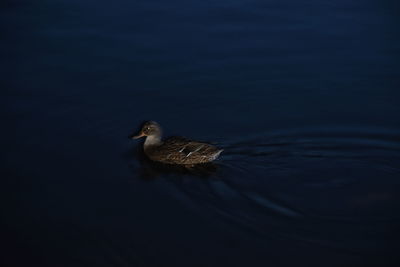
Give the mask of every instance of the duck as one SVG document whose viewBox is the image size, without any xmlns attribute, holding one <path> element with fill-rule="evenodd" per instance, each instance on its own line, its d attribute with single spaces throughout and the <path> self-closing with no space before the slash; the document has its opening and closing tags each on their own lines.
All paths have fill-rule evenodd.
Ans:
<svg viewBox="0 0 400 267">
<path fill-rule="evenodd" d="M 154 121 L 148 121 L 143 124 L 138 134 L 129 136 L 132 139 L 137 139 L 145 137 L 143 145 L 144 154 L 152 161 L 170 164 L 192 166 L 198 164 L 203 164 L 211 162 L 217 159 L 223 150 L 216 147 L 208 143 L 191 140 L 183 137 L 175 136 L 162 140 L 162 130 L 160 125 Z"/>
</svg>

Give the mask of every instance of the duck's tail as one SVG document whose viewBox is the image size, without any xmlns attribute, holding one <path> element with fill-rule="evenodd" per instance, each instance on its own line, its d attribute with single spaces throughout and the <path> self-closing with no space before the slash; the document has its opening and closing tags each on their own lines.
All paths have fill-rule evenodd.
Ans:
<svg viewBox="0 0 400 267">
<path fill-rule="evenodd" d="M 218 158 L 221 153 L 222 153 L 223 149 L 222 149 L 220 150 L 219 150 L 211 156 L 211 160 L 214 160 Z"/>
</svg>

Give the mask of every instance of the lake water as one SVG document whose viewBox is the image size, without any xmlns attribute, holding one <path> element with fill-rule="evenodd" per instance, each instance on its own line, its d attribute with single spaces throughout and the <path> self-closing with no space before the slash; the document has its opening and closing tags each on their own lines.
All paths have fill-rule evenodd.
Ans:
<svg viewBox="0 0 400 267">
<path fill-rule="evenodd" d="M 0 4 L 2 72 L 2 166 L 1 190 L 3 266 L 350 266 L 399 266 L 400 212 L 400 65 L 399 4 L 395 1 L 357 1 L 351 0 L 321 1 L 268 0 L 194 1 L 84 1 L 72 0 L 14 1 L 6 0 Z M 141 142 L 127 138 L 145 120 L 157 120 L 163 127 L 166 135 L 179 135 L 212 142 L 225 150 L 215 165 L 190 170 L 154 165 L 142 155 Z"/>
</svg>

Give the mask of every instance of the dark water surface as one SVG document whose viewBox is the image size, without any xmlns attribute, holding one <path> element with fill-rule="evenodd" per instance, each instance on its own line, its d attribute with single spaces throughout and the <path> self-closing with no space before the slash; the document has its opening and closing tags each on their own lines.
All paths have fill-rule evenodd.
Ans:
<svg viewBox="0 0 400 267">
<path fill-rule="evenodd" d="M 14 1 L 6 0 L 1 2 L 1 66 L 2 148 L 1 213 L 2 266 L 336 266 L 399 266 L 400 180 L 400 61 L 399 6 L 396 1 L 364 1 L 346 0 L 326 1 L 262 0 L 200 1 L 83 1 L 73 0 Z M 157 120 L 168 135 L 179 134 L 196 139 L 214 142 L 225 151 L 215 165 L 188 171 L 154 165 L 142 157 L 140 143 L 126 139 L 146 119 Z"/>
</svg>

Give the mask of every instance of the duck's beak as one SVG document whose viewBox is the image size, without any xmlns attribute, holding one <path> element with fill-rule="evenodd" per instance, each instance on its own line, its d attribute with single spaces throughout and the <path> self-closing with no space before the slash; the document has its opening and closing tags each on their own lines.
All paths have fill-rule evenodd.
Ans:
<svg viewBox="0 0 400 267">
<path fill-rule="evenodd" d="M 137 139 L 145 136 L 146 135 L 142 132 L 141 132 L 137 135 L 133 135 L 129 137 L 132 139 Z"/>
</svg>

